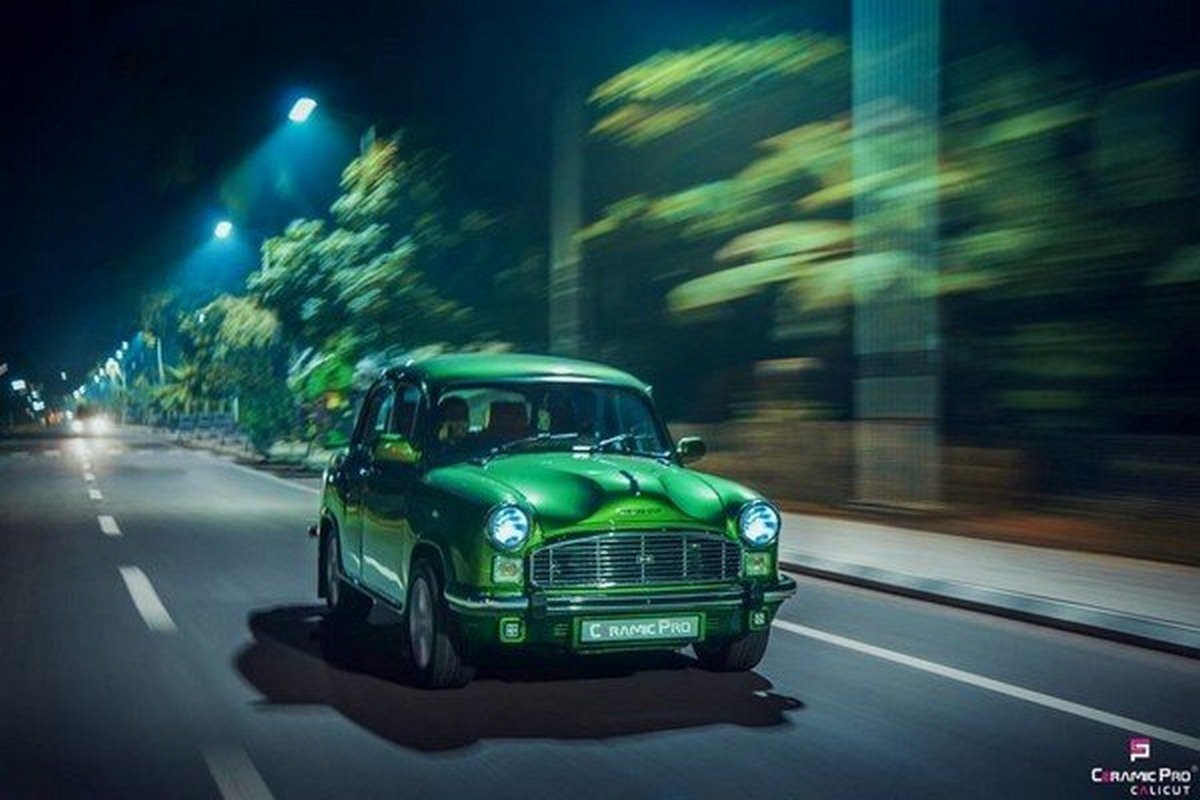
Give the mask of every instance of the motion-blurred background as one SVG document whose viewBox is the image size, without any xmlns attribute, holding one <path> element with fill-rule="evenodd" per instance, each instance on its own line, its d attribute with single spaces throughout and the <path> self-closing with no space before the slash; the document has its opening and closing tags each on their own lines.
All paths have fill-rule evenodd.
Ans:
<svg viewBox="0 0 1200 800">
<path fill-rule="evenodd" d="M 104 406 L 123 418 L 229 441 L 258 457 L 315 465 L 343 443 L 357 399 L 381 366 L 420 351 L 491 348 L 552 352 L 612 362 L 650 381 L 675 434 L 704 434 L 712 455 L 701 467 L 755 484 L 787 506 L 853 515 L 902 515 L 913 524 L 1021 541 L 1200 563 L 1200 352 L 1200 10 L 1191 2 L 722 3 L 693 1 L 625 4 L 52 3 L 18 13 L 5 35 L 5 276 L 0 298 L 5 424 L 48 424 L 81 405 Z M 77 125 L 61 125 L 61 104 L 76 108 Z"/>
</svg>

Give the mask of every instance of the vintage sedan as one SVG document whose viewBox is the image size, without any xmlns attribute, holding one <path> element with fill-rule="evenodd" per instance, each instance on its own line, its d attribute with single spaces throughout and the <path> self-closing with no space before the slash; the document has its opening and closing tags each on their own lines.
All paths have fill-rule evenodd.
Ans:
<svg viewBox="0 0 1200 800">
<path fill-rule="evenodd" d="M 696 436 L 673 442 L 651 399 L 650 387 L 623 371 L 589 362 L 518 354 L 460 354 L 415 361 L 387 370 L 367 393 L 348 449 L 334 457 L 325 472 L 319 522 L 318 590 L 336 620 L 363 619 L 375 602 L 400 613 L 417 682 L 428 687 L 462 686 L 473 677 L 474 666 L 499 650 L 590 653 L 691 647 L 702 666 L 715 670 L 749 670 L 758 664 L 767 646 L 772 618 L 782 602 L 795 591 L 795 581 L 778 573 L 776 557 L 781 516 L 772 504 L 744 486 L 686 467 L 706 452 Z"/>
</svg>

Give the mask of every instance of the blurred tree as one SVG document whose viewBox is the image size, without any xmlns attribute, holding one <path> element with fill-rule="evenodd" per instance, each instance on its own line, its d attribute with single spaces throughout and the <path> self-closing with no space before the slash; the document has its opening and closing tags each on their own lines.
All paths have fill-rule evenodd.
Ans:
<svg viewBox="0 0 1200 800">
<path fill-rule="evenodd" d="M 521 221 L 481 212 L 452 197 L 441 159 L 405 146 L 401 135 L 378 139 L 348 165 L 341 178 L 342 193 L 330 207 L 330 220 L 294 220 L 282 234 L 263 242 L 261 267 L 246 280 L 249 293 L 275 314 L 281 339 L 290 349 L 289 382 L 305 406 L 315 435 L 344 423 L 362 363 L 392 363 L 410 350 L 438 342 L 456 346 L 498 339 L 522 341 L 543 336 L 544 300 L 543 260 L 528 243 Z"/>
<path fill-rule="evenodd" d="M 167 414 L 191 414 L 212 398 L 202 371 L 196 362 L 186 360 L 178 365 L 167 368 L 168 381 L 154 391 L 154 403 L 159 410 Z"/>
<path fill-rule="evenodd" d="M 854 195 L 884 189 L 895 215 L 888 225 L 902 231 L 907 199 L 938 192 L 941 215 L 941 273 L 917 288 L 942 297 L 948 420 L 960 428 L 1001 423 L 1097 427 L 1146 426 L 1155 405 L 1177 422 L 1181 396 L 1197 383 L 1195 373 L 1165 378 L 1197 323 L 1169 293 L 1195 290 L 1197 168 L 1196 123 L 1197 72 L 1189 72 L 1113 89 L 1086 82 L 1067 66 L 1040 63 L 1014 47 L 987 50 L 947 66 L 940 175 L 935 186 L 897 173 L 851 178 L 849 64 L 843 42 L 806 33 L 660 53 L 600 84 L 591 96 L 600 116 L 593 128 L 605 190 L 616 195 L 583 231 L 589 269 L 602 285 L 600 319 L 622 318 L 603 332 L 607 352 L 624 354 L 673 396 L 695 398 L 706 374 L 722 385 L 747 385 L 727 378 L 753 360 L 795 354 L 819 357 L 808 386 L 812 405 L 849 414 L 847 327 L 856 286 L 881 287 L 915 275 L 901 253 L 856 257 L 851 223 Z M 1147 325 L 1166 334 L 1158 341 L 1143 335 Z M 637 322 L 622 312 L 637 305 Z"/>
<path fill-rule="evenodd" d="M 138 327 L 147 346 L 154 349 L 154 366 L 158 384 L 164 384 L 166 379 L 164 356 L 164 340 L 172 331 L 174 319 L 177 313 L 177 294 L 170 290 L 148 292 L 143 297 L 139 314 Z"/>
<path fill-rule="evenodd" d="M 175 371 L 177 391 L 185 405 L 197 397 L 213 401 L 238 400 L 239 424 L 257 450 L 265 451 L 272 442 L 295 429 L 297 416 L 294 402 L 286 383 L 286 351 L 281 345 L 279 320 L 273 311 L 263 308 L 254 297 L 222 295 L 200 309 L 184 317 L 180 329 L 186 340 L 187 361 L 184 369 Z"/>
</svg>

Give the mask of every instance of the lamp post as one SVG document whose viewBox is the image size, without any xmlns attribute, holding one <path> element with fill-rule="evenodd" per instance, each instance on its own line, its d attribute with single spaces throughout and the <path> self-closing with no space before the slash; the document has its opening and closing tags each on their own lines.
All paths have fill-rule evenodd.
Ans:
<svg viewBox="0 0 1200 800">
<path fill-rule="evenodd" d="M 940 28 L 940 0 L 894 3 L 889 0 L 853 0 L 853 126 L 852 157 L 854 178 L 868 188 L 856 191 L 854 202 L 857 255 L 899 258 L 910 274 L 881 290 L 861 276 L 855 286 L 854 344 L 856 360 L 855 401 L 856 498 L 864 504 L 920 508 L 936 507 L 941 501 L 940 450 L 938 438 L 940 349 L 936 297 L 924 289 L 938 276 L 938 214 L 936 190 L 911 188 L 915 186 L 937 186 Z"/>
</svg>

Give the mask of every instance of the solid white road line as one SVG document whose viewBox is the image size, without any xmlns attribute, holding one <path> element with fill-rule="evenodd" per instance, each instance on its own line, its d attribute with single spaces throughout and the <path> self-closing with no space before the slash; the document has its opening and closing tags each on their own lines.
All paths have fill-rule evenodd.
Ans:
<svg viewBox="0 0 1200 800">
<path fill-rule="evenodd" d="M 89 487 L 88 491 L 90 499 L 95 500 L 102 500 L 103 496 L 100 490 L 95 488 Z"/>
<path fill-rule="evenodd" d="M 1200 738 L 1188 735 L 1007 683 L 859 641 L 791 622 L 777 619 L 772 624 L 783 630 L 946 678 L 1127 731 L 1170 742 L 1200 752 Z"/>
<path fill-rule="evenodd" d="M 87 482 L 93 482 L 96 480 L 95 475 L 91 472 L 84 472 L 84 480 Z"/>
<path fill-rule="evenodd" d="M 269 473 L 264 472 L 242 465 L 230 462 L 224 462 L 227 466 L 252 474 L 264 479 L 298 490 L 314 494 L 319 494 L 320 490 L 315 487 L 311 487 L 288 480 Z"/>
<path fill-rule="evenodd" d="M 102 532 L 110 536 L 121 536 L 121 531 L 114 517 L 110 515 L 101 515 L 97 517 Z"/>
<path fill-rule="evenodd" d="M 270 800 L 272 796 L 268 788 L 247 754 L 242 748 L 233 746 L 213 746 L 204 748 L 203 754 L 210 773 L 217 785 L 220 794 L 224 800 Z"/>
<path fill-rule="evenodd" d="M 177 628 L 146 575 L 139 568 L 131 566 L 120 567 L 120 574 L 138 611 L 149 628 L 154 631 L 166 633 L 174 632 Z"/>
</svg>

